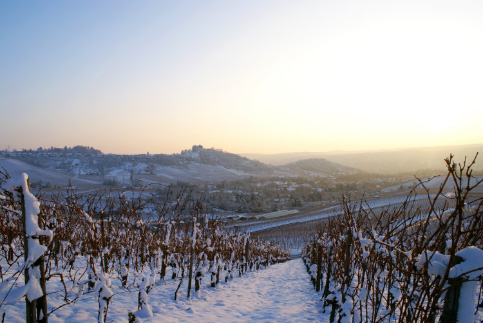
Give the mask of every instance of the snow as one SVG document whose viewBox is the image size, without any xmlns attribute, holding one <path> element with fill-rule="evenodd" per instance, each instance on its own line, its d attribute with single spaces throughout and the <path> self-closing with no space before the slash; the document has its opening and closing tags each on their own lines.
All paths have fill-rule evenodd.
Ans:
<svg viewBox="0 0 483 323">
<path fill-rule="evenodd" d="M 483 251 L 476 247 L 468 247 L 456 253 L 457 256 L 463 257 L 463 262 L 453 267 L 450 272 L 450 276 L 451 278 L 459 276 L 463 274 L 469 279 L 475 279 L 479 276 L 483 274 Z"/>
<path fill-rule="evenodd" d="M 450 257 L 449 255 L 443 255 L 438 252 L 424 251 L 419 257 L 415 265 L 420 271 L 427 262 L 428 264 L 428 272 L 430 275 L 434 275 L 438 276 L 443 277 L 446 271 L 447 267 L 449 263 Z"/>
<path fill-rule="evenodd" d="M 120 169 L 114 169 L 107 173 L 105 177 L 111 180 L 114 180 L 120 183 L 126 184 L 124 183 L 130 182 L 131 173 L 130 171 L 119 168 Z"/>
<path fill-rule="evenodd" d="M 83 187 L 92 187 L 92 185 L 101 185 L 102 182 L 95 180 L 76 178 L 73 175 L 47 169 L 42 169 L 38 167 L 24 163 L 18 160 L 2 158 L 0 156 L 0 169 L 4 168 L 12 178 L 16 178 L 25 172 L 29 174 L 29 176 L 33 182 L 38 182 L 49 183 L 65 187 L 69 185 L 70 181 L 74 186 Z"/>
<path fill-rule="evenodd" d="M 463 258 L 463 262 L 451 268 L 449 277 L 456 277 L 461 275 L 470 281 L 462 283 L 460 291 L 460 296 L 458 310 L 458 322 L 471 322 L 475 320 L 475 315 L 474 310 L 476 306 L 476 302 L 475 295 L 477 295 L 477 278 L 483 274 L 483 251 L 475 247 L 468 247 L 458 252 L 456 255 Z"/>
<path fill-rule="evenodd" d="M 137 175 L 136 179 L 142 182 L 147 182 L 145 183 L 153 182 L 167 184 L 180 181 L 184 182 L 197 183 L 227 180 L 236 180 L 245 177 L 255 176 L 258 174 L 248 172 L 229 169 L 219 166 L 201 164 L 195 162 L 191 162 L 182 166 L 167 166 L 157 165 L 153 176 L 141 175 Z"/>
<path fill-rule="evenodd" d="M 138 296 L 139 289 L 129 291 L 122 288 L 119 279 L 110 280 L 108 276 L 100 276 L 96 287 L 98 292 L 102 286 L 106 288 L 103 292 L 109 297 L 114 294 L 110 301 L 106 322 L 128 322 L 128 312 L 136 313 L 143 323 L 168 322 L 295 322 L 329 322 L 329 313 L 323 314 L 319 295 L 314 290 L 300 258 L 253 272 L 247 272 L 242 278 L 237 275 L 226 283 L 222 278 L 216 288 L 209 287 L 209 279 L 203 281 L 203 285 L 200 291 L 193 294 L 191 299 L 186 298 L 186 280 L 182 286 L 176 302 L 173 298 L 174 292 L 180 281 L 166 278 L 166 282 L 158 280 L 147 296 L 149 296 L 149 305 L 137 312 Z M 96 322 L 99 308 L 97 293 L 85 293 L 79 302 L 63 307 L 49 316 L 49 322 L 67 322 L 71 323 L 84 322 Z M 23 300 L 5 306 L 6 320 L 10 322 L 23 322 L 25 313 Z M 55 287 L 50 280 L 47 288 L 51 291 L 62 289 L 60 281 Z M 54 301 L 49 301 L 49 308 L 56 305 Z"/>
<path fill-rule="evenodd" d="M 183 299 L 176 302 L 171 301 L 161 307 L 158 311 L 151 320 L 143 319 L 143 323 L 164 321 L 171 322 L 315 322 L 323 322 L 320 305 L 317 294 L 313 292 L 313 289 L 304 270 L 302 260 L 300 259 L 275 265 L 257 272 L 249 272 L 243 277 L 236 278 L 227 284 L 223 283 L 214 288 L 206 288 L 196 295 L 191 300 Z M 154 304 L 160 295 L 152 295 L 149 303 Z"/>
<path fill-rule="evenodd" d="M 475 318 L 475 310 L 476 304 L 475 295 L 477 295 L 477 280 L 483 273 L 483 251 L 476 247 L 468 247 L 456 253 L 456 256 L 463 258 L 462 262 L 452 267 L 449 272 L 449 278 L 463 277 L 464 281 L 461 285 L 458 312 L 458 322 L 474 322 Z M 438 252 L 424 251 L 419 257 L 416 266 L 419 270 L 427 263 L 429 275 L 435 275 L 444 276 L 450 260 L 450 255 L 443 255 Z"/>
<path fill-rule="evenodd" d="M 221 283 L 214 288 L 208 288 L 207 279 L 203 280 L 205 285 L 189 299 L 185 298 L 186 281 L 182 287 L 177 301 L 173 301 L 173 294 L 180 281 L 170 280 L 156 282 L 156 275 L 154 271 L 140 275 L 142 282 L 138 289 L 128 290 L 122 288 L 117 277 L 99 273 L 94 293 L 86 294 L 78 303 L 65 306 L 48 317 L 51 322 L 96 322 L 99 305 L 107 310 L 107 322 L 127 322 L 128 313 L 132 312 L 139 318 L 138 322 L 307 322 L 328 322 L 328 314 L 321 314 L 320 293 L 315 293 L 306 273 L 301 259 L 281 263 L 256 272 L 248 272 L 243 276 Z M 476 281 L 483 273 L 483 251 L 473 246 L 457 252 L 464 261 L 449 270 L 449 278 L 461 276 L 468 280 L 462 284 L 458 322 L 472 322 L 475 318 L 474 312 L 478 285 Z M 6 300 L 6 306 L 0 310 L 6 312 L 8 321 L 21 321 L 24 315 L 24 303 L 18 300 L 25 296 L 31 300 L 41 297 L 38 268 L 28 268 L 30 280 L 27 284 L 20 287 L 18 283 Z M 3 183 L 1 187 L 14 193 L 14 187 L 22 187 L 26 203 L 27 225 L 27 233 L 31 236 L 43 235 L 52 237 L 51 230 L 41 230 L 38 225 L 39 202 L 27 189 L 27 174 Z M 416 267 L 420 269 L 427 265 L 429 274 L 443 276 L 447 269 L 450 256 L 431 251 L 423 251 L 417 259 Z M 45 252 L 46 248 L 30 237 L 29 242 L 30 251 L 27 266 L 32 263 Z M 354 231 L 362 247 L 366 248 L 381 239 L 374 230 L 372 239 L 363 236 L 362 231 Z M 341 310 L 347 314 L 341 321 L 348 321 L 352 304 L 350 299 L 341 305 Z M 49 295 L 61 289 L 59 281 L 48 284 Z M 394 198 L 376 202 L 376 205 L 389 205 L 400 200 Z M 311 216 L 319 217 L 335 214 L 341 211 L 333 208 L 330 212 L 320 213 Z M 402 295 L 397 287 L 392 287 L 391 291 L 397 300 Z M 211 272 L 212 276 L 216 268 L 214 263 L 210 269 L 204 268 L 204 273 Z M 81 213 L 91 225 L 94 221 L 87 213 Z M 0 295 L 3 298 L 7 284 L 1 284 Z M 194 243 L 198 230 L 194 229 L 192 238 Z M 381 271 L 379 277 L 387 276 L 387 271 Z M 136 312 L 138 297 L 142 305 Z M 381 243 L 377 248 L 387 251 Z M 306 218 L 289 220 L 293 223 Z M 211 240 L 207 239 L 206 244 L 211 246 Z M 49 303 L 49 307 L 55 306 L 55 302 Z M 169 232 L 172 224 L 167 224 Z M 361 295 L 367 292 L 362 288 Z M 195 228 L 200 225 L 195 222 Z"/>
<path fill-rule="evenodd" d="M 38 225 L 38 215 L 40 212 L 40 203 L 32 193 L 30 193 L 28 185 L 28 174 L 23 173 L 18 177 L 10 179 L 2 183 L 2 188 L 16 195 L 15 187 L 22 188 L 25 204 L 25 227 L 26 233 L 29 237 L 29 257 L 28 261 L 34 262 L 36 260 L 45 252 L 46 248 L 33 241 L 32 236 L 43 235 L 47 236 L 51 238 L 53 234 L 51 230 L 41 230 Z"/>
</svg>

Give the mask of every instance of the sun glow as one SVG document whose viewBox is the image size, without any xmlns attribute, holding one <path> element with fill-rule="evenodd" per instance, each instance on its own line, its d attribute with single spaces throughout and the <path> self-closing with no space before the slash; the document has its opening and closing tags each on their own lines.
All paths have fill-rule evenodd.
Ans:
<svg viewBox="0 0 483 323">
<path fill-rule="evenodd" d="M 21 10 L 0 21 L 17 34 L 3 43 L 13 50 L 0 52 L 0 67 L 5 77 L 0 80 L 0 95 L 3 99 L 2 106 L 8 107 L 6 118 L 25 120 L 30 139 L 15 137 L 18 147 L 91 145 L 107 152 L 129 153 L 156 152 L 174 153 L 196 144 L 219 147 L 232 152 L 280 152 L 398 148 L 412 146 L 480 143 L 483 134 L 478 121 L 483 119 L 483 59 L 483 4 L 478 2 L 422 1 L 395 2 L 374 0 L 364 2 L 347 0 L 343 2 L 308 1 L 301 2 L 225 3 L 206 2 L 192 6 L 169 6 L 155 2 L 146 7 L 126 4 L 107 16 L 92 16 L 90 9 L 73 3 L 79 25 L 64 20 L 61 14 L 31 12 L 28 22 L 37 28 L 14 29 L 25 14 Z M 51 40 L 18 53 L 16 40 L 33 38 Z M 13 125 L 5 124 L 0 129 L 0 136 L 12 138 Z M 55 38 L 49 28 L 55 24 L 65 26 Z M 58 39 L 69 40 L 58 44 Z"/>
</svg>

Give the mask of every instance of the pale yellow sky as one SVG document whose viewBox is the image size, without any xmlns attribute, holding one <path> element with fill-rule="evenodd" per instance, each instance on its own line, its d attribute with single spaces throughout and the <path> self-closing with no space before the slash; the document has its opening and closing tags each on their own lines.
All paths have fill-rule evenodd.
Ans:
<svg viewBox="0 0 483 323">
<path fill-rule="evenodd" d="M 483 1 L 371 1 L 257 1 L 209 2 L 180 1 L 176 3 L 157 1 L 135 4 L 123 1 L 113 4 L 45 2 L 26 6 L 13 3 L 1 4 L 0 30 L 9 30 L 0 39 L 8 50 L 0 52 L 0 69 L 4 71 L 0 82 L 1 142 L 0 149 L 87 145 L 112 153 L 174 153 L 198 144 L 237 153 L 273 153 L 303 151 L 357 150 L 483 143 L 483 94 Z"/>
</svg>

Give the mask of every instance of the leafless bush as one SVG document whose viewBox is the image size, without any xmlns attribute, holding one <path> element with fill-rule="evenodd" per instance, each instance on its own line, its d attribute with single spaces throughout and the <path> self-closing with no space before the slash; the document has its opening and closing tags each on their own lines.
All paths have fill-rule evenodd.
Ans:
<svg viewBox="0 0 483 323">
<path fill-rule="evenodd" d="M 344 214 L 329 220 L 316 236 L 313 242 L 305 247 L 304 258 L 317 288 L 321 289 L 325 306 L 332 305 L 332 320 L 338 315 L 342 321 L 383 322 L 389 321 L 410 322 L 433 322 L 439 317 L 443 323 L 454 320 L 458 312 L 458 301 L 450 307 L 448 297 L 466 283 L 481 282 L 483 263 L 471 259 L 473 254 L 483 254 L 483 198 L 473 198 L 471 192 L 483 182 L 472 179 L 472 168 L 477 157 L 468 164 L 455 164 L 452 155 L 445 160 L 448 172 L 443 183 L 436 194 L 431 194 L 424 181 L 419 180 L 419 186 L 415 187 L 400 207 L 374 212 L 364 200 L 354 204 L 348 199 L 344 199 Z M 427 196 L 427 204 L 415 200 L 415 191 L 422 190 Z M 443 190 L 449 185 L 453 185 L 454 193 L 444 195 Z M 476 303 L 469 305 L 471 314 L 475 312 Z M 477 299 L 478 295 L 474 290 L 470 300 Z M 323 275 L 318 281 L 315 277 L 318 271 Z M 318 269 L 314 269 L 319 257 L 321 261 Z"/>
</svg>

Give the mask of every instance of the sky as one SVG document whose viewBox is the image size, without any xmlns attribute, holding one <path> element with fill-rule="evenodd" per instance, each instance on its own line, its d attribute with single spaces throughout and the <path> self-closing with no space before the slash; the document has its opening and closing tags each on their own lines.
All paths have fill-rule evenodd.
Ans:
<svg viewBox="0 0 483 323">
<path fill-rule="evenodd" d="M 147 153 L 177 153 L 198 144 L 235 153 L 274 153 L 342 150 L 353 151 L 483 143 L 483 1 L 408 0 L 400 1 L 385 0 L 251 1 L 134 1 L 114 0 L 44 1 L 0 1 L 0 149 L 30 149 L 82 145 L 95 147 L 106 153 L 132 154 Z"/>
</svg>

